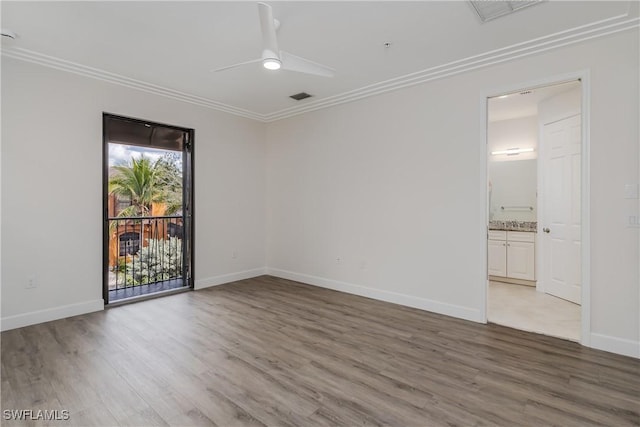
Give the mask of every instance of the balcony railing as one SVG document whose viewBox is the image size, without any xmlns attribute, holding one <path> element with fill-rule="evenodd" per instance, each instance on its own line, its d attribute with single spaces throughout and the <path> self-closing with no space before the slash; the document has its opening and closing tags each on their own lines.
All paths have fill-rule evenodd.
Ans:
<svg viewBox="0 0 640 427">
<path fill-rule="evenodd" d="M 183 216 L 154 216 L 152 217 L 121 217 L 109 218 L 109 291 L 115 291 L 142 286 L 148 287 L 158 284 L 168 284 L 171 289 L 182 285 L 183 269 Z M 153 286 L 161 290 L 162 286 Z"/>
</svg>

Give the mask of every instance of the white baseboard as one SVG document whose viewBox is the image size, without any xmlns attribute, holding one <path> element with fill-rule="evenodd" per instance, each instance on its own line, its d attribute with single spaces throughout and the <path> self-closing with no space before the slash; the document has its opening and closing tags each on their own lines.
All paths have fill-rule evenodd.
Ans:
<svg viewBox="0 0 640 427">
<path fill-rule="evenodd" d="M 352 294 L 420 309 L 427 311 L 476 322 L 484 323 L 480 310 L 441 302 L 394 292 L 367 287 L 305 274 L 267 267 L 266 274 L 299 282 Z"/>
<path fill-rule="evenodd" d="M 636 358 L 640 358 L 640 342 L 631 340 L 618 338 L 595 333 L 591 333 L 589 346 L 595 349 L 601 350 L 622 355 Z"/>
<path fill-rule="evenodd" d="M 194 289 L 203 289 L 208 287 L 215 286 L 227 283 L 251 278 L 259 276 L 266 274 L 266 267 L 232 273 L 201 279 L 195 280 Z"/>
<path fill-rule="evenodd" d="M 99 311 L 104 309 L 104 300 L 95 300 L 35 311 L 12 316 L 2 317 L 0 321 L 1 324 L 0 329 L 4 331 L 31 325 L 83 314 Z"/>
</svg>

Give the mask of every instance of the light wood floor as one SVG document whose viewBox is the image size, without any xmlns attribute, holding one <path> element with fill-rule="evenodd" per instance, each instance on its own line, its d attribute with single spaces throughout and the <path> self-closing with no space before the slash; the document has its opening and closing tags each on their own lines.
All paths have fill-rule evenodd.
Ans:
<svg viewBox="0 0 640 427">
<path fill-rule="evenodd" d="M 582 426 L 589 425 L 640 425 L 640 361 L 582 347 L 578 344 L 493 325 L 482 325 L 265 276 L 214 288 L 171 296 L 1 333 L 2 409 L 69 409 L 71 420 L 56 425 L 103 426 L 128 425 L 311 426 L 339 426 L 542 425 Z M 40 421 L 21 425 L 46 425 Z M 3 425 L 19 425 L 4 421 Z"/>
</svg>

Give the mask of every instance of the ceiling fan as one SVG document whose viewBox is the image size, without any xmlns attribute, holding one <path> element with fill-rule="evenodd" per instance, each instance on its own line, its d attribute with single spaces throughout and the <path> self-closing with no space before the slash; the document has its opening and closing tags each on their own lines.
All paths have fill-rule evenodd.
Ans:
<svg viewBox="0 0 640 427">
<path fill-rule="evenodd" d="M 262 54 L 261 58 L 256 59 L 236 64 L 213 70 L 217 72 L 253 63 L 262 62 L 263 67 L 269 70 L 276 70 L 280 69 L 326 77 L 333 77 L 335 73 L 334 69 L 278 49 L 276 30 L 279 24 L 273 17 L 272 7 L 266 3 L 258 2 L 258 8 L 262 37 Z"/>
</svg>

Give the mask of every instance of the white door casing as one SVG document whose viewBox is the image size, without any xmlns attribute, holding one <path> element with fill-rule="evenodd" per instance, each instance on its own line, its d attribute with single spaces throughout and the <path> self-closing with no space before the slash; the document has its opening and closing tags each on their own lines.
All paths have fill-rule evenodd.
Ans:
<svg viewBox="0 0 640 427">
<path fill-rule="evenodd" d="M 540 150 L 542 178 L 542 195 L 544 202 L 538 229 L 539 237 L 542 253 L 542 262 L 539 279 L 543 281 L 542 288 L 547 293 L 577 304 L 581 303 L 581 147 L 581 115 L 577 114 L 554 122 L 544 124 Z"/>
<path fill-rule="evenodd" d="M 488 100 L 493 97 L 574 81 L 581 81 L 579 104 L 569 109 L 566 114 L 544 122 L 548 123 L 575 114 L 581 114 L 581 195 L 580 199 L 581 227 L 581 297 L 581 345 L 591 347 L 591 277 L 589 265 L 591 257 L 590 172 L 590 136 L 591 74 L 589 69 L 575 71 L 541 78 L 534 80 L 506 84 L 483 91 L 479 98 L 479 106 L 481 125 L 480 134 L 481 146 L 479 156 L 480 165 L 478 185 L 481 206 L 478 233 L 482 239 L 479 249 L 483 258 L 487 258 L 487 236 L 489 215 L 489 201 L 487 189 L 487 165 L 489 161 L 487 125 L 488 127 Z M 480 318 L 485 324 L 487 320 L 489 282 L 486 269 L 481 276 L 483 298 L 480 310 Z M 541 267 L 543 263 L 541 246 L 542 242 L 538 237 L 536 244 L 536 270 L 537 290 L 544 292 Z M 543 228 L 542 222 L 543 202 L 541 195 L 543 188 L 541 177 L 542 173 L 539 168 L 538 179 L 538 231 Z M 540 164 L 542 153 L 539 146 L 538 159 Z M 543 130 L 541 123 L 539 135 L 541 139 Z"/>
</svg>

